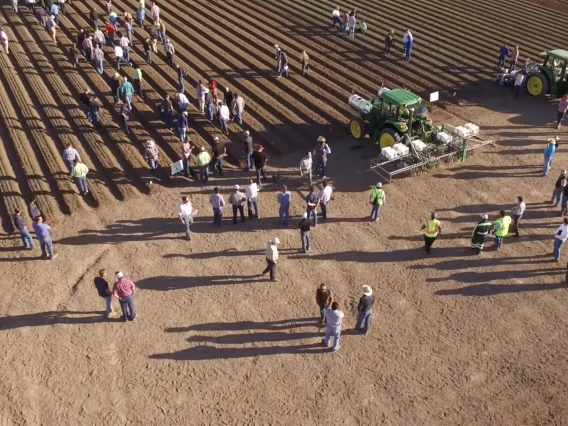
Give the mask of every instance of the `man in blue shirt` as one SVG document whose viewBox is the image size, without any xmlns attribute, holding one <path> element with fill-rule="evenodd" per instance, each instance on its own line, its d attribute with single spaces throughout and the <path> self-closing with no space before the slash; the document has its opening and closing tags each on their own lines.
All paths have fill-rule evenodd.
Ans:
<svg viewBox="0 0 568 426">
<path fill-rule="evenodd" d="M 42 259 L 49 259 L 53 260 L 59 255 L 54 253 L 53 245 L 52 240 L 50 234 L 50 226 L 43 223 L 43 217 L 39 216 L 35 218 L 35 222 L 33 225 L 34 231 L 40 243 L 42 254 Z"/>
<path fill-rule="evenodd" d="M 510 51 L 507 45 L 505 44 L 503 44 L 500 48 L 499 60 L 498 64 L 498 68 L 504 68 L 505 63 L 505 59 L 510 53 Z"/>
<path fill-rule="evenodd" d="M 318 194 L 314 190 L 314 186 L 310 186 L 310 192 L 306 198 L 306 209 L 307 217 L 313 222 L 313 227 L 317 227 L 317 214 L 316 209 L 319 203 L 319 198 Z"/>
<path fill-rule="evenodd" d="M 287 190 L 287 186 L 283 185 L 280 194 L 278 194 L 279 212 L 279 224 L 284 227 L 288 225 L 290 205 L 291 205 L 291 193 Z"/>
<path fill-rule="evenodd" d="M 55 23 L 59 26 L 59 8 L 58 4 L 54 3 L 53 5 L 52 3 L 50 10 L 50 14 L 54 16 Z"/>
<path fill-rule="evenodd" d="M 143 28 L 144 28 L 145 13 L 145 9 L 141 8 L 140 7 L 137 11 L 137 18 L 139 22 L 140 27 Z"/>
</svg>

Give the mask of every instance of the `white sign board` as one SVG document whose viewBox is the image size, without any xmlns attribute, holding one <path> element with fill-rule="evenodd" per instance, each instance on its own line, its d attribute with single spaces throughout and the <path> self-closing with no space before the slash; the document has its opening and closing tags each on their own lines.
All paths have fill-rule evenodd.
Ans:
<svg viewBox="0 0 568 426">
<path fill-rule="evenodd" d="M 183 169 L 183 160 L 181 160 L 177 162 L 172 164 L 171 167 L 171 175 L 174 175 L 182 171 Z"/>
<path fill-rule="evenodd" d="M 439 93 L 437 90 L 436 92 L 430 93 L 429 97 L 429 101 L 430 103 L 435 102 L 439 100 Z"/>
</svg>

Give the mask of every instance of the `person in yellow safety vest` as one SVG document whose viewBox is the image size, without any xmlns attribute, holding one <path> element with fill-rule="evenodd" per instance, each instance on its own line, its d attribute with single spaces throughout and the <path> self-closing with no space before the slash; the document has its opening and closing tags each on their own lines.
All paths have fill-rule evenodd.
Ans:
<svg viewBox="0 0 568 426">
<path fill-rule="evenodd" d="M 427 221 L 426 225 L 421 228 L 426 230 L 424 234 L 425 250 L 426 254 L 430 254 L 431 247 L 440 232 L 442 231 L 440 222 L 437 218 L 437 214 L 434 212 L 431 213 L 431 219 Z"/>
<path fill-rule="evenodd" d="M 370 202 L 373 206 L 371 212 L 371 221 L 375 222 L 379 220 L 380 210 L 386 199 L 384 190 L 382 190 L 382 185 L 379 181 L 371 191 Z"/>
<path fill-rule="evenodd" d="M 475 226 L 472 234 L 471 243 L 471 250 L 476 252 L 477 255 L 480 255 L 484 247 L 488 234 L 491 229 L 492 225 L 488 220 L 488 214 L 481 214 L 482 220 L 478 222 Z"/>
<path fill-rule="evenodd" d="M 509 227 L 512 221 L 511 217 L 506 215 L 506 211 L 502 210 L 500 212 L 500 218 L 495 221 L 494 227 L 495 243 L 496 251 L 500 251 L 502 243 L 504 237 L 508 235 Z"/>
</svg>

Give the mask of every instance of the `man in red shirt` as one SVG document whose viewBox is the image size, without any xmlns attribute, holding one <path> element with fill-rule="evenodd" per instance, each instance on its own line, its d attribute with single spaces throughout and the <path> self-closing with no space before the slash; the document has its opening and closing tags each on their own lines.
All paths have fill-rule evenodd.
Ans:
<svg viewBox="0 0 568 426">
<path fill-rule="evenodd" d="M 114 40 L 115 30 L 114 26 L 109 22 L 105 26 L 108 37 L 108 41 L 110 46 L 113 47 L 115 46 Z"/>
<path fill-rule="evenodd" d="M 122 310 L 124 321 L 134 321 L 136 317 L 136 314 L 134 306 L 134 300 L 135 284 L 131 281 L 124 278 L 124 274 L 119 271 L 115 274 L 117 281 L 113 287 L 113 295 L 119 299 L 120 306 Z"/>
</svg>

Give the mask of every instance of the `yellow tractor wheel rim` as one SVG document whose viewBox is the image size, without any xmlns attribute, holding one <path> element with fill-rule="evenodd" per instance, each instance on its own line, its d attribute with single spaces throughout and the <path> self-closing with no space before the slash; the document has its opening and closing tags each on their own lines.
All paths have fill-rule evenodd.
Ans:
<svg viewBox="0 0 568 426">
<path fill-rule="evenodd" d="M 350 130 L 351 134 L 354 138 L 358 139 L 360 138 L 362 134 L 362 130 L 360 124 L 357 120 L 353 120 L 350 124 Z"/>
<path fill-rule="evenodd" d="M 389 133 L 382 133 L 379 140 L 379 145 L 381 149 L 384 148 L 394 145 L 396 142 L 395 138 Z"/>
<path fill-rule="evenodd" d="M 527 90 L 531 95 L 536 96 L 542 94 L 543 88 L 543 83 L 541 79 L 539 77 L 535 76 L 530 76 L 527 82 Z"/>
</svg>

